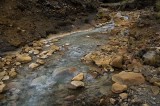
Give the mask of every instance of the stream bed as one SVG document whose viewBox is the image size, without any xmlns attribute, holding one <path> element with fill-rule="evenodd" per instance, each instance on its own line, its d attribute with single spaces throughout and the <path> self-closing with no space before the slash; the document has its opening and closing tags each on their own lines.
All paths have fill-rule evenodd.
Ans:
<svg viewBox="0 0 160 106">
<path fill-rule="evenodd" d="M 93 78 L 94 77 L 89 74 L 88 73 L 88 66 L 87 66 L 81 62 L 81 58 L 86 54 L 90 52 L 96 48 L 96 47 L 106 43 L 108 38 L 106 34 L 102 32 L 111 31 L 114 27 L 114 23 L 110 22 L 103 26 L 84 31 L 75 32 L 70 34 L 66 34 L 66 36 L 60 38 L 60 40 L 55 44 L 61 47 L 60 51 L 54 54 L 47 59 L 46 60 L 46 64 L 34 70 L 32 70 L 28 68 L 28 64 L 26 64 L 19 68 L 19 75 L 11 82 L 9 82 L 8 86 L 9 90 L 6 94 L 7 99 L 4 99 L 6 100 L 0 102 L 0 105 L 15 106 L 51 106 L 55 105 L 56 106 L 60 105 L 60 106 L 64 105 L 69 104 L 68 102 L 64 101 L 64 98 L 69 95 L 75 95 L 87 100 L 90 102 L 89 99 L 93 99 L 95 97 L 99 97 L 110 92 L 110 89 L 108 85 L 111 85 L 111 82 L 105 82 L 108 78 L 108 76 L 106 75 L 97 80 Z M 70 83 L 71 79 L 80 72 L 83 72 L 85 75 L 85 87 L 84 89 L 76 90 L 70 90 L 67 88 L 67 84 Z M 84 100 L 81 100 L 77 101 L 79 105 L 86 105 L 88 104 L 82 101 Z M 54 34 L 53 37 L 54 39 Z"/>
</svg>

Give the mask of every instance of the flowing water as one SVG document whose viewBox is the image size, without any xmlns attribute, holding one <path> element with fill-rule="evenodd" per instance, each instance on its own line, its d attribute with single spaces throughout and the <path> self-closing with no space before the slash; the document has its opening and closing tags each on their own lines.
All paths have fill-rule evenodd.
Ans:
<svg viewBox="0 0 160 106">
<path fill-rule="evenodd" d="M 81 62 L 81 58 L 86 54 L 90 52 L 95 49 L 98 45 L 101 45 L 107 43 L 107 38 L 108 40 L 107 34 L 103 33 L 104 32 L 109 31 L 114 28 L 114 24 L 115 23 L 111 22 L 99 27 L 83 31 L 80 31 L 57 36 L 51 36 L 48 40 L 52 38 L 61 37 L 59 41 L 55 44 L 61 46 L 61 51 L 57 52 L 47 59 L 46 60 L 46 64 L 42 66 L 41 66 L 35 70 L 34 71 L 28 68 L 28 64 L 24 65 L 24 66 L 19 68 L 19 73 L 18 77 L 13 80 L 9 84 L 9 91 L 6 93 L 7 99 L 1 102 L 0 105 L 5 105 L 10 106 L 14 105 L 21 106 L 53 106 L 62 105 L 64 101 L 64 97 L 65 97 L 71 94 L 79 95 L 80 94 L 85 94 L 89 96 L 87 97 L 102 95 L 103 93 L 107 93 L 107 87 L 106 80 L 104 85 L 104 79 L 105 81 L 108 77 L 107 75 L 98 80 L 96 80 L 89 74 L 87 74 L 88 68 L 88 66 L 87 66 Z M 66 86 L 77 73 L 81 72 L 85 73 L 85 87 L 86 88 L 81 91 L 75 91 L 69 90 Z M 62 46 L 66 44 L 69 44 L 66 46 Z M 100 92 L 100 94 L 97 93 Z"/>
</svg>

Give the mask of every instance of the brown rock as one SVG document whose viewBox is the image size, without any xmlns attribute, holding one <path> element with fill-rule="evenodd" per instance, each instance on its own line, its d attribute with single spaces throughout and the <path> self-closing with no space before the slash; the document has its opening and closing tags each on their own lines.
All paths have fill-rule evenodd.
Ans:
<svg viewBox="0 0 160 106">
<path fill-rule="evenodd" d="M 123 56 L 117 56 L 114 58 L 113 59 L 110 64 L 112 66 L 118 68 L 122 68 L 123 66 Z"/>
<path fill-rule="evenodd" d="M 71 80 L 76 81 L 80 81 L 84 79 L 84 74 L 82 73 L 80 73 Z"/>
<path fill-rule="evenodd" d="M 99 66 L 108 66 L 110 63 L 111 58 L 107 57 L 109 58 L 104 57 L 103 59 L 103 57 L 101 58 L 94 59 L 95 64 Z"/>
<path fill-rule="evenodd" d="M 141 73 L 127 72 L 123 71 L 118 74 L 116 74 L 112 76 L 112 80 L 119 83 L 127 85 L 137 85 L 141 84 L 145 82 L 145 79 Z"/>
<path fill-rule="evenodd" d="M 0 82 L 0 93 L 2 93 L 6 85 L 2 82 Z"/>
<path fill-rule="evenodd" d="M 14 77 L 18 76 L 17 75 L 17 73 L 15 69 L 13 67 L 9 73 L 9 76 Z"/>
<path fill-rule="evenodd" d="M 127 85 L 120 84 L 118 83 L 114 83 L 112 86 L 112 92 L 117 93 L 121 93 L 126 90 L 127 90 Z"/>
<path fill-rule="evenodd" d="M 27 54 L 19 54 L 16 59 L 17 59 L 18 62 L 27 63 L 31 61 L 33 59 Z"/>
</svg>

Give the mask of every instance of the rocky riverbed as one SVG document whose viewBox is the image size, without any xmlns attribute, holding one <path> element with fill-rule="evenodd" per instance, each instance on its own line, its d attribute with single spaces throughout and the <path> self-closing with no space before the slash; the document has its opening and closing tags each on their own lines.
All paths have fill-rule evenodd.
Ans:
<svg viewBox="0 0 160 106">
<path fill-rule="evenodd" d="M 85 27 L 85 30 L 76 30 L 68 33 L 52 34 L 47 38 L 45 38 L 31 42 L 14 51 L 6 52 L 5 55 L 0 57 L 1 61 L 0 62 L 0 105 L 5 106 L 15 105 L 18 106 L 60 106 L 159 106 L 160 104 L 159 100 L 160 96 L 160 78 L 159 74 L 160 68 L 160 36 L 158 18 L 157 12 L 151 6 L 140 10 L 124 11 L 120 11 L 112 10 L 110 7 L 104 8 L 104 4 L 98 11 L 95 22 L 94 26 Z"/>
</svg>

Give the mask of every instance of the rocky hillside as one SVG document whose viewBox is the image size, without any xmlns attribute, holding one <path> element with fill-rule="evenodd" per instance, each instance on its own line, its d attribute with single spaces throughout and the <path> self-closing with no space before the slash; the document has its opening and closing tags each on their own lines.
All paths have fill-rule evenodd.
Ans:
<svg viewBox="0 0 160 106">
<path fill-rule="evenodd" d="M 59 32 L 60 31 L 68 30 L 72 29 L 73 25 L 78 23 L 80 19 L 80 23 L 83 23 L 82 16 L 84 20 L 85 19 L 87 18 L 89 12 L 93 12 L 95 11 L 98 4 L 97 0 L 80 0 L 82 1 L 76 0 L 24 0 L 1 0 L 0 3 L 0 33 L 0 52 L 15 49 L 15 48 L 34 40 L 42 37 L 46 37 L 48 34 L 52 33 L 54 34 Z"/>
</svg>

